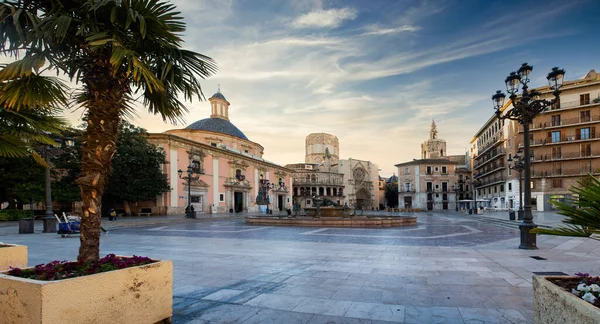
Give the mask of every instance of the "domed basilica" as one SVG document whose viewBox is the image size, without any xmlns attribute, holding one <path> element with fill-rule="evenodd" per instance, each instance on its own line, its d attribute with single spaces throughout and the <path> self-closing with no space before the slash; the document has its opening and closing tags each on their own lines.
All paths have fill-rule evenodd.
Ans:
<svg viewBox="0 0 600 324">
<path fill-rule="evenodd" d="M 230 104 L 220 90 L 209 99 L 211 110 L 210 117 L 199 120 L 182 129 L 175 129 L 160 133 L 150 134 L 149 141 L 164 149 L 168 163 L 164 165 L 164 172 L 169 178 L 171 190 L 158 198 L 156 204 L 157 212 L 165 214 L 183 214 L 189 199 L 196 213 L 254 212 L 268 209 L 283 210 L 291 205 L 291 170 L 267 161 L 263 159 L 264 148 L 260 144 L 250 141 L 246 135 L 228 119 Z M 188 167 L 194 171 L 189 189 L 186 179 Z"/>
</svg>

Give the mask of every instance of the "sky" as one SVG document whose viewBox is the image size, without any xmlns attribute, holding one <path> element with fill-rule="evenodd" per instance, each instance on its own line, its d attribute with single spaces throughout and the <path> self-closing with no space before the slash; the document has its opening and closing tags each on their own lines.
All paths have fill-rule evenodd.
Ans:
<svg viewBox="0 0 600 324">
<path fill-rule="evenodd" d="M 206 98 L 213 95 L 218 87 L 230 103 L 229 118 L 252 141 L 265 147 L 264 158 L 281 165 L 303 162 L 305 137 L 310 133 L 323 132 L 339 137 L 340 157 L 368 160 L 378 165 L 382 176 L 389 176 L 396 172 L 395 164 L 419 158 L 420 144 L 428 138 L 431 121 L 435 118 L 439 138 L 446 140 L 448 154 L 464 154 L 473 136 L 493 114 L 491 95 L 497 90 L 504 90 L 504 78 L 526 61 L 533 66 L 531 86 L 545 85 L 546 75 L 554 65 L 565 68 L 567 80 L 581 78 L 592 68 L 600 72 L 600 48 L 598 20 L 600 16 L 600 0 L 550 1 L 506 1 L 453 0 L 447 1 L 401 0 L 174 0 L 187 25 L 184 47 L 209 56 L 218 63 L 219 73 L 201 82 Z M 160 116 L 150 116 L 142 106 L 132 122 L 154 133 L 185 126 L 210 115 L 210 103 L 195 101 L 186 105 L 189 111 L 184 124 L 175 125 L 164 123 Z M 75 125 L 81 116 L 81 110 L 68 115 Z"/>
</svg>

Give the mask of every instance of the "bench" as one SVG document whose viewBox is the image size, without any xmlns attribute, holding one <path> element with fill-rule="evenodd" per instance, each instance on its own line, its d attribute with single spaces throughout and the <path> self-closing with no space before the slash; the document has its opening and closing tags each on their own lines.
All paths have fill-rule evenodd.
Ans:
<svg viewBox="0 0 600 324">
<path fill-rule="evenodd" d="M 144 216 L 148 217 L 152 215 L 152 211 L 151 208 L 143 208 L 142 207 L 141 212 L 135 214 L 138 216 Z"/>
</svg>

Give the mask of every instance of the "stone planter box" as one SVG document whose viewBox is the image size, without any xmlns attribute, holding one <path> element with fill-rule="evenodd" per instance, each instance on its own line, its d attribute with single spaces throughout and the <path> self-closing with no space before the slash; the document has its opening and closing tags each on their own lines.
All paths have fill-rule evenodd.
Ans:
<svg viewBox="0 0 600 324">
<path fill-rule="evenodd" d="M 27 266 L 28 259 L 27 246 L 8 244 L 4 243 L 0 243 L 0 244 L 5 245 L 11 245 L 7 247 L 0 247 L 0 271 L 9 270 L 9 266 L 22 268 Z"/>
<path fill-rule="evenodd" d="M 576 277 L 558 276 L 533 276 L 533 283 L 534 321 L 534 323 L 555 324 L 561 323 L 570 324 L 584 324 L 600 323 L 600 309 L 587 302 L 549 281 L 548 279 L 571 279 Z"/>
<path fill-rule="evenodd" d="M 86 276 L 54 281 L 42 281 L 15 277 L 0 273 L 0 317 L 2 323 L 24 324 L 29 323 L 104 323 L 108 324 L 121 323 L 169 323 L 172 315 L 172 298 L 173 266 L 171 261 L 160 261 L 155 263 Z"/>
</svg>

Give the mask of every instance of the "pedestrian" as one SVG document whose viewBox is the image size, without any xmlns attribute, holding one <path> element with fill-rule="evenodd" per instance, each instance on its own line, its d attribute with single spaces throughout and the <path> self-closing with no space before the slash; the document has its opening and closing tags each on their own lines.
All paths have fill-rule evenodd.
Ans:
<svg viewBox="0 0 600 324">
<path fill-rule="evenodd" d="M 114 208 L 111 208 L 109 212 L 109 221 L 116 221 L 116 210 L 115 212 Z"/>
</svg>

